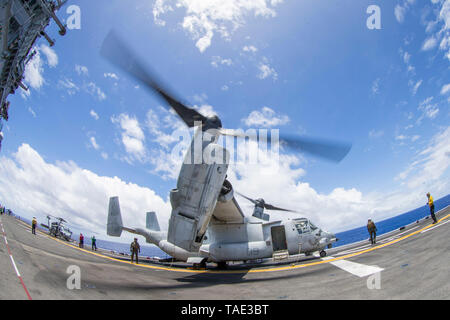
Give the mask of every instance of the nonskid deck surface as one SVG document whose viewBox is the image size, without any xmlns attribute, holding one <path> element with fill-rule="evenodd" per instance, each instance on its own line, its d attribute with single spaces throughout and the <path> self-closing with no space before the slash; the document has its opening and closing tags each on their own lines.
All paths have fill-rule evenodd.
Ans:
<svg viewBox="0 0 450 320">
<path fill-rule="evenodd" d="M 184 263 L 160 263 L 143 259 L 139 265 L 131 264 L 128 257 L 113 255 L 105 251 L 92 252 L 89 248 L 83 249 L 40 232 L 33 236 L 28 225 L 10 216 L 0 216 L 0 230 L 2 237 L 0 247 L 0 299 L 240 299 L 450 299 L 450 293 L 450 246 L 449 242 L 450 218 L 450 206 L 437 213 L 439 224 L 431 225 L 431 219 L 425 219 L 380 237 L 374 247 L 365 241 L 329 250 L 326 258 L 300 255 L 281 262 L 266 261 L 256 264 L 232 264 L 225 270 L 219 270 L 215 264 L 209 264 L 207 270 L 194 270 Z M 80 271 L 81 289 L 69 289 L 67 283 L 74 283 L 72 277 L 74 268 Z"/>
</svg>

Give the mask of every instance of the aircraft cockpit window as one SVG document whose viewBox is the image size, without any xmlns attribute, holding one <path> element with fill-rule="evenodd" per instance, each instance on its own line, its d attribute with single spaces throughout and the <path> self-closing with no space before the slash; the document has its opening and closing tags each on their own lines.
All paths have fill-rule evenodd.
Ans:
<svg viewBox="0 0 450 320">
<path fill-rule="evenodd" d="M 295 225 L 299 234 L 305 233 L 309 231 L 308 221 L 296 221 Z"/>
<path fill-rule="evenodd" d="M 318 229 L 314 224 L 310 223 L 311 230 L 313 231 Z"/>
</svg>

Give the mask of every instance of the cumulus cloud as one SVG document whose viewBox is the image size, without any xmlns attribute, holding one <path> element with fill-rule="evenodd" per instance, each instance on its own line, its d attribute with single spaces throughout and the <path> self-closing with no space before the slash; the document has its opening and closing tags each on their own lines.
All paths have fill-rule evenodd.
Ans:
<svg viewBox="0 0 450 320">
<path fill-rule="evenodd" d="M 267 63 L 267 59 L 264 59 L 258 66 L 259 73 L 258 73 L 257 77 L 260 79 L 265 79 L 272 76 L 273 80 L 277 80 L 278 76 L 276 70 Z"/>
<path fill-rule="evenodd" d="M 394 9 L 394 14 L 396 18 L 399 23 L 403 23 L 404 22 L 406 13 L 409 9 L 415 2 L 415 0 L 403 0 L 403 2 L 399 4 L 396 5 Z"/>
<path fill-rule="evenodd" d="M 220 65 L 222 65 L 231 66 L 233 63 L 231 59 L 228 59 L 222 58 L 219 56 L 213 56 L 212 59 L 211 65 L 216 68 Z"/>
<path fill-rule="evenodd" d="M 28 63 L 25 68 L 24 77 L 24 82 L 34 89 L 39 90 L 43 85 L 45 83 L 43 75 L 44 69 L 44 62 L 41 58 L 40 52 L 38 48 L 34 48 L 35 54 L 31 60 Z"/>
<path fill-rule="evenodd" d="M 78 86 L 70 79 L 66 78 L 63 79 L 58 81 L 58 88 L 61 89 L 66 90 L 67 93 L 71 96 L 78 92 L 80 90 Z"/>
<path fill-rule="evenodd" d="M 46 56 L 48 65 L 51 67 L 56 67 L 58 63 L 58 57 L 55 51 L 46 45 L 42 45 L 41 44 L 40 49 L 44 54 Z"/>
<path fill-rule="evenodd" d="M 255 46 L 251 45 L 249 46 L 244 46 L 242 50 L 245 52 L 250 52 L 254 53 L 258 51 L 258 50 Z"/>
<path fill-rule="evenodd" d="M 106 95 L 94 82 L 90 82 L 84 85 L 84 87 L 85 91 L 90 94 L 96 98 L 100 101 L 102 101 L 106 99 Z"/>
<path fill-rule="evenodd" d="M 447 84 L 443 86 L 441 90 L 441 95 L 445 95 L 449 93 L 450 93 L 450 84 Z"/>
<path fill-rule="evenodd" d="M 120 78 L 116 75 L 118 74 L 112 73 L 104 73 L 104 76 L 105 78 L 109 78 L 117 80 Z"/>
<path fill-rule="evenodd" d="M 95 119 L 96 120 L 100 119 L 99 118 L 98 114 L 93 110 L 90 110 L 90 113 L 91 117 Z"/>
<path fill-rule="evenodd" d="M 334 189 L 326 193 L 315 190 L 305 179 L 306 171 L 300 167 L 304 161 L 299 156 L 281 153 L 277 156 L 269 152 L 261 152 L 262 161 L 251 165 L 243 160 L 243 152 L 238 149 L 236 162 L 231 164 L 228 171 L 228 178 L 233 184 L 236 190 L 251 197 L 261 197 L 271 204 L 294 209 L 323 228 L 336 232 L 364 225 L 368 218 L 379 220 L 404 212 L 424 204 L 425 193 L 429 191 L 437 198 L 446 195 L 449 187 L 450 127 L 446 127 L 433 137 L 424 149 L 419 152 L 396 177 L 396 181 L 400 184 L 396 192 L 376 191 L 366 194 L 355 188 L 345 188 L 336 181 Z M 171 205 L 152 190 L 124 181 L 117 177 L 105 177 L 80 167 L 72 161 L 50 163 L 45 161 L 41 155 L 29 145 L 23 143 L 11 157 L 1 156 L 0 161 L 0 197 L 5 200 L 5 204 L 21 215 L 43 217 L 47 214 L 56 214 L 87 229 L 96 229 L 104 236 L 109 196 L 119 196 L 125 226 L 145 226 L 145 212 L 152 210 L 157 212 L 162 228 L 167 228 Z M 132 119 L 123 115 L 120 120 L 128 135 L 141 136 Z M 271 220 L 299 217 L 298 214 L 271 212 Z M 237 200 L 247 215 L 251 215 L 253 205 L 238 197 Z"/>
<path fill-rule="evenodd" d="M 90 142 L 92 147 L 96 150 L 97 150 L 101 147 L 97 144 L 95 137 L 90 137 Z"/>
<path fill-rule="evenodd" d="M 422 50 L 424 51 L 428 51 L 436 47 L 437 43 L 437 39 L 433 37 L 430 37 L 425 40 L 422 46 Z"/>
<path fill-rule="evenodd" d="M 290 120 L 287 115 L 277 115 L 274 110 L 268 107 L 263 107 L 260 111 L 256 110 L 251 112 L 248 117 L 241 120 L 249 127 L 270 127 L 279 126 L 287 124 Z"/>
<path fill-rule="evenodd" d="M 145 136 L 143 131 L 138 121 L 135 117 L 131 117 L 127 114 L 122 113 L 118 116 L 113 116 L 111 119 L 112 123 L 117 124 L 120 128 L 122 132 L 121 135 L 121 141 L 123 144 L 127 153 L 132 157 L 128 158 L 124 159 L 128 161 L 138 160 L 142 162 L 145 161 L 146 148 L 144 144 L 145 140 Z"/>
<path fill-rule="evenodd" d="M 438 26 L 437 30 L 433 35 L 426 39 L 422 47 L 423 50 L 430 50 L 435 48 L 439 43 L 439 49 L 444 52 L 445 57 L 450 61 L 450 0 L 432 0 L 432 2 L 435 7 L 433 11 L 436 13 L 436 20 L 431 23 L 427 25 L 426 32 L 430 31 Z"/>
<path fill-rule="evenodd" d="M 24 76 L 24 83 L 28 84 L 32 88 L 38 90 L 45 84 L 44 73 L 44 69 L 45 65 L 52 67 L 56 67 L 58 63 L 58 57 L 54 50 L 46 45 L 42 45 L 38 47 L 33 47 L 32 52 L 34 52 L 34 56 L 32 58 L 25 67 Z M 46 62 L 42 59 L 41 53 L 45 56 Z M 23 97 L 27 96 L 31 93 L 27 92 L 23 95 Z"/>
<path fill-rule="evenodd" d="M 237 29 L 245 24 L 246 17 L 253 16 L 267 18 L 271 18 L 277 16 L 274 7 L 283 2 L 280 0 L 260 0 L 256 1 L 250 0 L 231 0 L 227 1 L 217 0 L 210 0 L 206 1 L 200 0 L 158 0 L 154 3 L 153 10 L 154 22 L 159 25 L 163 26 L 167 23 L 162 19 L 163 15 L 176 9 L 184 9 L 185 11 L 181 25 L 196 42 L 196 46 L 200 52 L 204 52 L 211 44 L 213 38 L 216 33 L 220 34 L 222 38 L 229 40 L 231 36 Z"/>
<path fill-rule="evenodd" d="M 106 239 L 106 225 L 109 196 L 119 196 L 125 226 L 145 226 L 145 211 L 156 211 L 163 229 L 167 227 L 167 222 L 170 212 L 170 205 L 152 190 L 124 181 L 117 177 L 110 177 L 100 176 L 91 171 L 81 168 L 71 161 L 52 163 L 46 162 L 41 155 L 28 144 L 22 144 L 10 158 L 4 156 L 0 158 L 0 195 L 2 200 L 17 213 L 29 218 L 35 216 L 43 222 L 46 215 L 50 214 L 60 216 L 68 220 L 70 224 L 74 224 L 89 230 L 96 230 L 102 237 Z"/>
<path fill-rule="evenodd" d="M 75 70 L 78 74 L 79 75 L 85 75 L 85 76 L 89 75 L 89 71 L 87 67 L 85 66 L 79 65 L 75 65 Z"/>
</svg>

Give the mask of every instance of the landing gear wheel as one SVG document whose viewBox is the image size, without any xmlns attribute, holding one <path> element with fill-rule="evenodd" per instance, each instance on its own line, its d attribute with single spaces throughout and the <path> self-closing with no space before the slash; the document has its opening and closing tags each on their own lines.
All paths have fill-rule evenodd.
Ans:
<svg viewBox="0 0 450 320">
<path fill-rule="evenodd" d="M 223 269 L 221 270 L 226 269 L 227 269 L 227 262 L 223 261 L 217 263 L 218 267 L 218 269 Z"/>
<path fill-rule="evenodd" d="M 326 251 L 322 250 L 321 252 L 320 250 L 320 257 L 322 257 L 322 258 L 326 256 L 327 255 Z"/>
</svg>

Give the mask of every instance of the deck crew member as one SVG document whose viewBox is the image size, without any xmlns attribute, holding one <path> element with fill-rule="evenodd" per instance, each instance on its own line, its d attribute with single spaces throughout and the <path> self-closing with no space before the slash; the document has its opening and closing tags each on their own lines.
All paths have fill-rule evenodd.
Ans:
<svg viewBox="0 0 450 320">
<path fill-rule="evenodd" d="M 32 222 L 32 234 L 34 234 L 35 236 L 36 232 L 37 221 L 35 217 L 33 217 Z"/>
<path fill-rule="evenodd" d="M 95 236 L 93 236 L 91 237 L 92 249 L 93 251 L 97 251 L 96 240 Z"/>
<path fill-rule="evenodd" d="M 137 238 L 134 238 L 134 242 L 132 242 L 130 247 L 131 255 L 131 263 L 133 263 L 133 258 L 135 254 L 136 257 L 136 264 L 138 264 L 138 253 L 140 253 L 140 246 Z"/>
<path fill-rule="evenodd" d="M 79 246 L 80 248 L 84 248 L 84 237 L 82 233 L 80 233 L 79 242 Z"/>
<path fill-rule="evenodd" d="M 374 223 L 371 219 L 369 219 L 367 224 L 367 228 L 370 235 L 370 238 L 371 244 L 375 244 L 376 242 L 376 233 L 377 229 Z"/>
<path fill-rule="evenodd" d="M 428 203 L 427 203 L 430 209 L 430 213 L 433 220 L 434 221 L 433 224 L 437 223 L 437 221 L 436 217 L 434 213 L 434 204 L 432 196 L 431 197 L 430 193 L 427 193 L 428 201 Z"/>
</svg>

